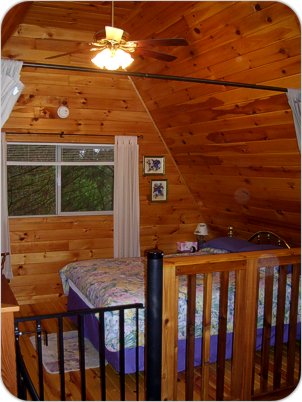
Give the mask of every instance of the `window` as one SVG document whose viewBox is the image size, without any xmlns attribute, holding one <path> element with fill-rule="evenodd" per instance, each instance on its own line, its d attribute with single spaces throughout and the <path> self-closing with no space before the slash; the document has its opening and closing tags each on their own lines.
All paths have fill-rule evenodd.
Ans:
<svg viewBox="0 0 302 402">
<path fill-rule="evenodd" d="M 7 143 L 7 174 L 8 196 L 8 208 L 10 216 L 62 215 L 73 214 L 112 214 L 113 205 L 114 159 L 114 145 L 72 145 Z"/>
</svg>

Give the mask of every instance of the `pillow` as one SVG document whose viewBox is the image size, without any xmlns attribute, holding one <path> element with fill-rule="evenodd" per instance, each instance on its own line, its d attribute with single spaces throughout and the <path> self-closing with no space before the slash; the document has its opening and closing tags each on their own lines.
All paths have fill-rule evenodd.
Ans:
<svg viewBox="0 0 302 402">
<path fill-rule="evenodd" d="M 207 247 L 211 247 L 219 249 L 227 250 L 231 252 L 235 252 L 254 251 L 270 249 L 278 249 L 283 248 L 277 245 L 269 244 L 257 244 L 249 242 L 249 241 L 234 237 L 220 237 L 208 241 L 208 242 L 204 243 L 203 248 Z"/>
<path fill-rule="evenodd" d="M 277 245 L 271 244 L 260 244 L 250 243 L 250 244 L 245 246 L 237 251 L 237 252 L 252 251 L 258 251 L 272 249 L 282 249 L 282 247 Z"/>
<path fill-rule="evenodd" d="M 231 252 L 238 252 L 239 250 L 243 251 L 242 249 L 246 247 L 251 246 L 251 243 L 246 240 L 234 237 L 220 237 L 208 241 L 204 243 L 203 248 L 206 247 L 211 247 L 230 251 Z"/>
</svg>

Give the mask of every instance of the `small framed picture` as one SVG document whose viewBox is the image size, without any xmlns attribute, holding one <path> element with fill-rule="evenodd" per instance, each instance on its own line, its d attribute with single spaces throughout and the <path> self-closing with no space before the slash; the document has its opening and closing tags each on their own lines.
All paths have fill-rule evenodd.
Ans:
<svg viewBox="0 0 302 402">
<path fill-rule="evenodd" d="M 167 201 L 167 194 L 168 186 L 166 178 L 165 180 L 151 180 L 151 201 L 154 202 L 162 202 Z"/>
<path fill-rule="evenodd" d="M 143 174 L 146 175 L 163 175 L 165 172 L 165 157 L 163 156 L 144 156 L 143 159 Z"/>
</svg>

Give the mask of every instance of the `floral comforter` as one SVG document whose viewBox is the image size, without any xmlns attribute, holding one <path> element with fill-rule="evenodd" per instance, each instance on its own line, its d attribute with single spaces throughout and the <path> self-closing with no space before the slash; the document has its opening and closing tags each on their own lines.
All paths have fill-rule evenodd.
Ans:
<svg viewBox="0 0 302 402">
<path fill-rule="evenodd" d="M 144 278 L 144 258 L 122 258 L 118 259 L 98 259 L 71 263 L 65 266 L 60 272 L 62 282 L 65 294 L 69 293 L 69 280 L 85 296 L 94 307 L 103 307 L 136 303 L 145 303 Z M 106 347 L 113 352 L 119 350 L 119 343 L 118 312 L 105 312 L 105 333 Z M 179 310 L 178 319 L 179 339 L 185 339 L 186 334 L 187 282 L 185 277 L 180 277 L 179 296 Z M 219 273 L 213 273 L 211 333 L 215 336 L 218 332 L 220 277 Z M 125 310 L 125 348 L 135 347 L 135 309 Z M 202 330 L 201 326 L 203 305 L 202 301 L 203 287 L 203 275 L 197 275 L 196 323 L 195 336 L 200 338 Z M 230 273 L 227 324 L 227 331 L 231 333 L 233 329 L 235 282 L 235 274 Z M 264 273 L 261 269 L 260 276 L 260 282 L 258 312 L 258 327 L 262 326 L 264 309 Z M 278 270 L 277 267 L 274 271 L 273 324 L 276 318 L 277 293 Z M 291 274 L 287 274 L 286 311 L 285 323 L 289 322 L 289 304 L 291 285 Z M 144 345 L 144 311 L 142 308 L 139 314 L 139 344 Z"/>
</svg>

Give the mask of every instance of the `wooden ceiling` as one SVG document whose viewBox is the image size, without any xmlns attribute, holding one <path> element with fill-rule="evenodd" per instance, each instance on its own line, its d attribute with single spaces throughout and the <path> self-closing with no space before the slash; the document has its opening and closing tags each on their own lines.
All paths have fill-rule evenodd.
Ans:
<svg viewBox="0 0 302 402">
<path fill-rule="evenodd" d="M 171 153 L 206 222 L 219 234 L 229 225 L 233 225 L 238 235 L 246 236 L 256 230 L 269 229 L 283 235 L 293 244 L 300 245 L 300 156 L 296 141 L 292 117 L 285 93 L 263 90 L 140 78 L 133 78 L 134 83 L 155 124 Z M 296 88 L 300 87 L 301 40 L 299 20 L 292 10 L 280 2 L 260 1 L 202 1 L 198 2 L 182 1 L 174 2 L 124 1 L 115 3 L 115 25 L 129 32 L 131 39 L 185 37 L 190 46 L 158 49 L 177 56 L 177 60 L 170 63 L 138 57 L 128 70 L 159 74 L 163 74 Z M 111 23 L 111 2 L 44 2 L 24 2 L 21 17 L 16 7 L 12 10 L 13 19 L 8 13 L 2 27 L 2 35 L 4 40 L 4 28 L 7 32 L 1 56 L 26 61 L 62 65 L 93 67 L 88 54 L 76 53 L 47 61 L 49 56 L 78 49 L 79 44 L 91 41 L 94 33 Z"/>
</svg>

